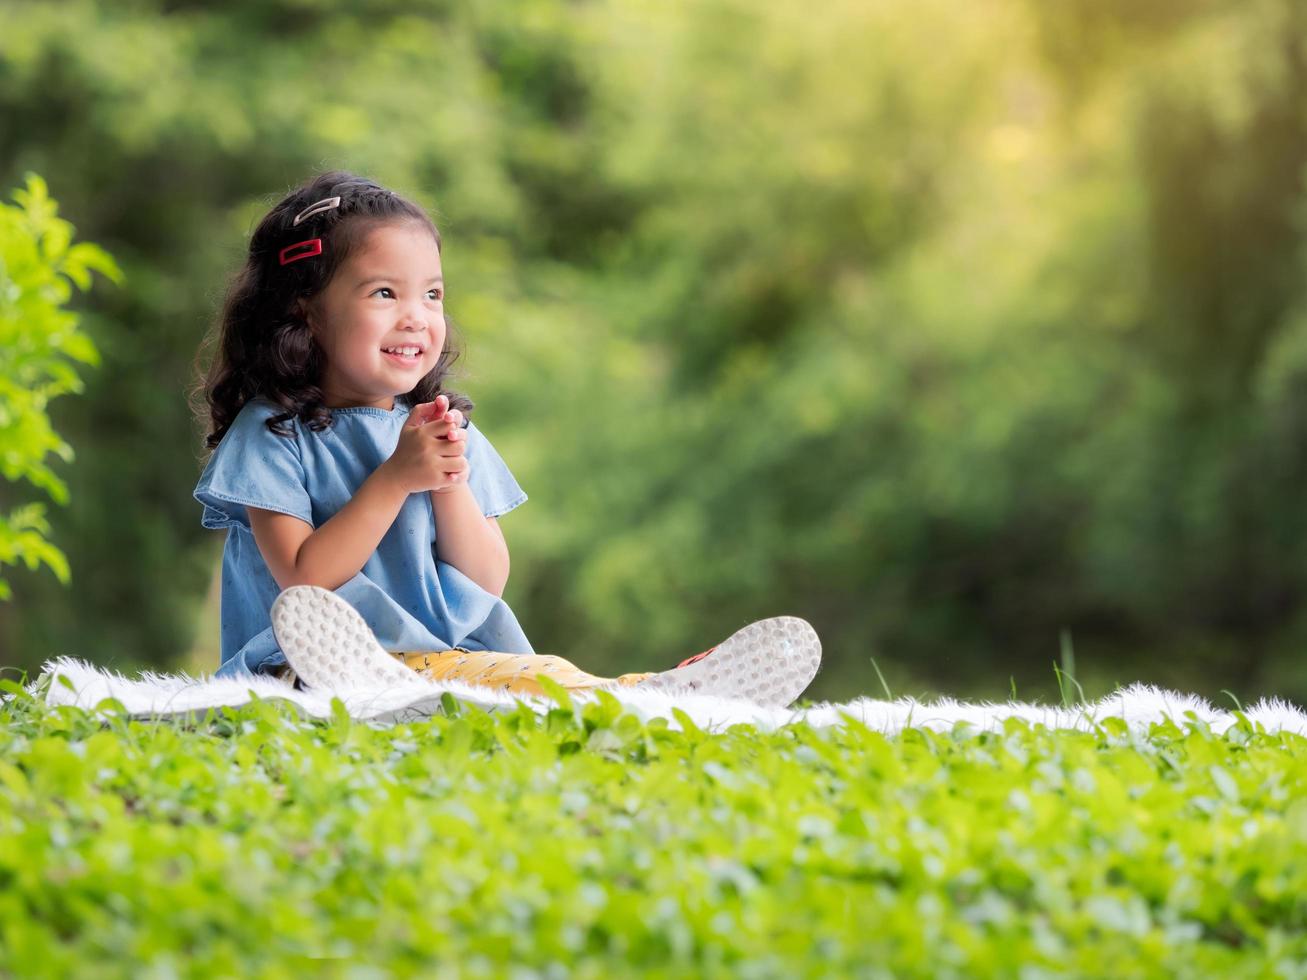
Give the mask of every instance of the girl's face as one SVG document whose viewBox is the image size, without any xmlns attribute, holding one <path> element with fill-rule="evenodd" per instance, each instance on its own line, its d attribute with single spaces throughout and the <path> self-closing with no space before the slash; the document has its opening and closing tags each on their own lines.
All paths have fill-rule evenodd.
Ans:
<svg viewBox="0 0 1307 980">
<path fill-rule="evenodd" d="M 376 407 L 391 411 L 396 394 L 408 392 L 436 365 L 445 341 L 444 294 L 440 255 L 430 231 L 417 223 L 381 225 L 371 231 L 307 308 L 310 330 L 327 357 L 321 385 L 327 407 Z"/>
</svg>

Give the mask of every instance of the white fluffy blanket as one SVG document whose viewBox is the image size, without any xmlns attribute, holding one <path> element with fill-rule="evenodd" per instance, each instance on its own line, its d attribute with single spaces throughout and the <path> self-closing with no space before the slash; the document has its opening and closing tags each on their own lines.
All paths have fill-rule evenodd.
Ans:
<svg viewBox="0 0 1307 980">
<path fill-rule="evenodd" d="M 1238 720 L 1233 713 L 1215 708 L 1202 698 L 1135 683 L 1093 703 L 1067 708 L 1027 703 L 969 703 L 947 698 L 925 704 L 910 697 L 889 701 L 860 697 L 845 703 L 822 702 L 800 709 L 764 707 L 746 701 L 701 695 L 671 696 L 657 692 L 623 688 L 611 692 L 631 711 L 644 718 L 664 717 L 674 729 L 681 727 L 671 710 L 678 707 L 702 730 L 721 731 L 733 724 L 746 723 L 768 730 L 792 723 L 826 726 L 843 724 L 847 715 L 876 731 L 891 734 L 909 727 L 949 729 L 958 721 L 970 722 L 982 730 L 1000 729 L 1005 718 L 1019 718 L 1051 728 L 1087 730 L 1106 717 L 1122 718 L 1131 728 L 1146 731 L 1150 724 L 1170 719 L 1183 729 L 1191 715 L 1219 734 Z M 103 699 L 114 698 L 134 717 L 167 719 L 197 713 L 201 719 L 209 708 L 243 705 L 254 699 L 286 701 L 310 717 L 330 717 L 333 697 L 339 697 L 350 717 L 381 726 L 440 714 L 442 692 L 488 711 L 514 708 L 519 700 L 542 713 L 557 705 L 550 699 L 512 695 L 455 681 L 430 684 L 430 692 L 417 688 L 361 688 L 331 692 L 295 690 L 290 683 L 271 677 L 236 680 L 147 672 L 134 679 L 68 656 L 48 661 L 28 690 L 46 686 L 46 702 L 95 709 Z M 1307 716 L 1302 709 L 1278 699 L 1262 699 L 1243 713 L 1271 733 L 1285 731 L 1307 736 Z M 571 692 L 574 704 L 592 700 L 592 693 Z"/>
</svg>

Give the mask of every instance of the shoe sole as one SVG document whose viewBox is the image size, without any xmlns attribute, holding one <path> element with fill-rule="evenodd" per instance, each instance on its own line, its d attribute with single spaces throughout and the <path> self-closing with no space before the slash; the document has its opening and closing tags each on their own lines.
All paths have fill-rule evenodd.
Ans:
<svg viewBox="0 0 1307 980">
<path fill-rule="evenodd" d="M 661 672 L 633 686 L 673 693 L 694 693 L 746 699 L 761 705 L 787 707 L 810 685 L 820 666 L 821 644 L 816 632 L 804 619 L 782 616 L 754 622 L 736 632 L 700 661 Z"/>
<path fill-rule="evenodd" d="M 278 644 L 295 673 L 307 686 L 331 691 L 367 686 L 430 685 L 429 681 L 400 662 L 380 645 L 364 619 L 348 602 L 331 591 L 315 586 L 294 586 L 281 592 L 271 607 L 271 622 Z"/>
<path fill-rule="evenodd" d="M 397 660 L 381 646 L 360 614 L 338 594 L 316 586 L 295 586 L 280 592 L 271 609 L 272 628 L 282 651 L 297 676 L 309 687 L 336 690 L 368 686 L 429 686 L 431 682 Z M 692 664 L 659 673 L 633 686 L 671 693 L 695 693 L 747 699 L 763 705 L 788 706 L 809 686 L 820 666 L 821 643 L 814 629 L 803 619 L 787 616 L 762 620 L 746 626 L 721 643 L 708 656 Z"/>
</svg>

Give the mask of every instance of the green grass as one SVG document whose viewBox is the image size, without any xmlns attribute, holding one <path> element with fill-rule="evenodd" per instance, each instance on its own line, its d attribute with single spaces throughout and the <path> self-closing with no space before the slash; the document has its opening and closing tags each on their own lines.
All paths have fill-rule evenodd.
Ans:
<svg viewBox="0 0 1307 980">
<path fill-rule="evenodd" d="M 542 717 L 526 709 L 492 715 L 464 707 L 456 715 L 380 729 L 348 720 L 308 721 L 273 701 L 217 711 L 192 723 L 131 721 L 104 704 L 104 716 L 20 697 L 0 709 L 0 975 L 93 977 L 498 975 L 528 977 L 687 976 L 1294 976 L 1307 967 L 1307 738 L 1256 731 L 1245 719 L 1221 737 L 1196 722 L 1133 734 L 1113 719 L 1091 733 L 1056 732 L 1011 721 L 1001 733 L 908 731 L 888 738 L 859 725 L 765 733 L 744 725 L 716 734 L 638 721 L 608 695 L 576 712 L 561 705 Z"/>
</svg>

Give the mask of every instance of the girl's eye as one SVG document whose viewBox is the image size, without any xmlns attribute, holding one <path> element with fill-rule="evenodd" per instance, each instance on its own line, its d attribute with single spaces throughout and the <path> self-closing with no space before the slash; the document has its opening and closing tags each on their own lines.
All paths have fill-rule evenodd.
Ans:
<svg viewBox="0 0 1307 980">
<path fill-rule="evenodd" d="M 438 288 L 435 288 L 428 290 L 428 294 L 435 293 L 434 299 L 439 300 L 443 300 L 443 290 Z M 379 293 L 389 293 L 393 295 L 393 291 L 388 287 L 380 287 L 371 295 L 375 295 Z"/>
</svg>

